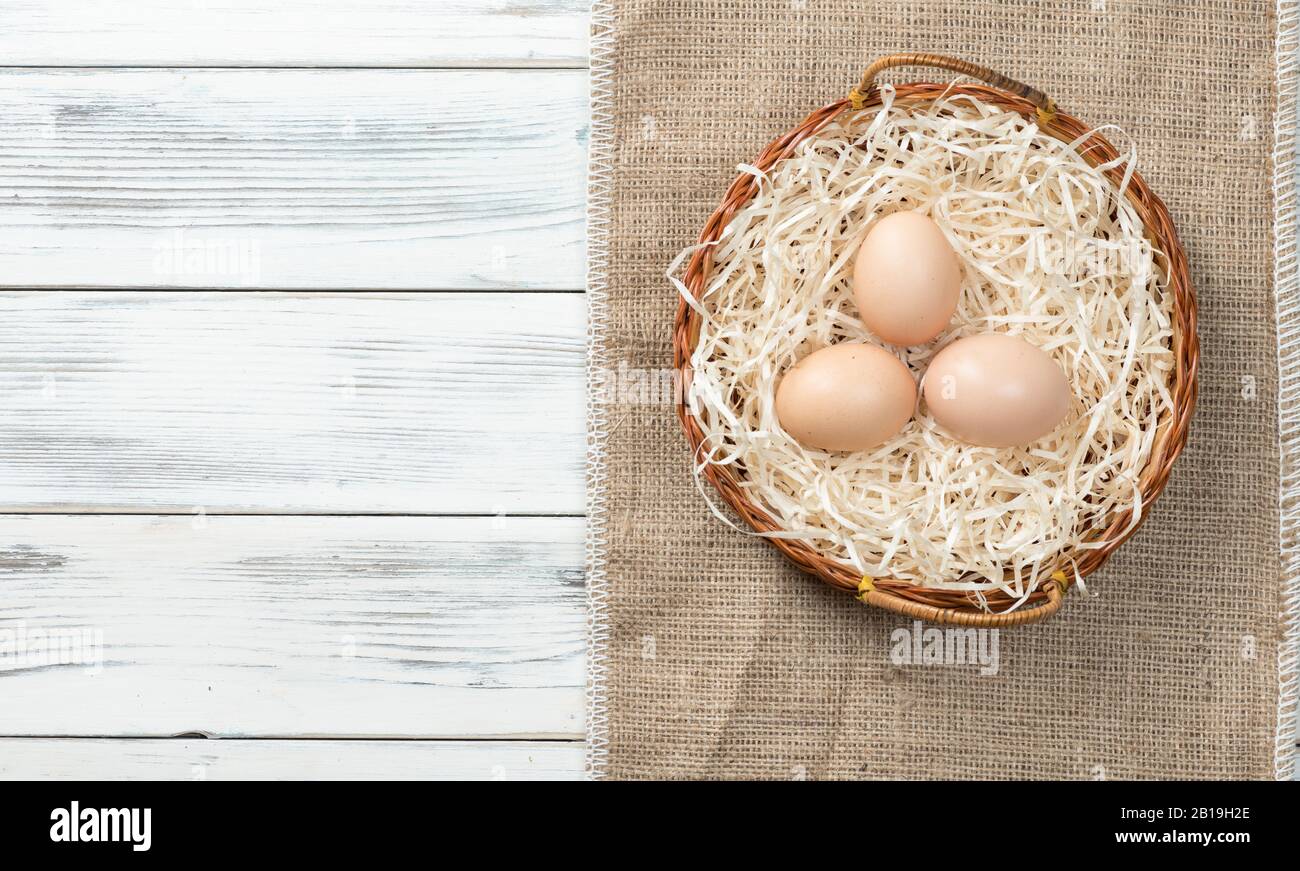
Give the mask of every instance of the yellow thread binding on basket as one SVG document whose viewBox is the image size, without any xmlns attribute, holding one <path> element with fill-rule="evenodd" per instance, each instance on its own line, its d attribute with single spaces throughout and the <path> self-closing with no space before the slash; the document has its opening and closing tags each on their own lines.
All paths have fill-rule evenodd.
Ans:
<svg viewBox="0 0 1300 871">
<path fill-rule="evenodd" d="M 1066 573 L 1062 570 L 1057 570 L 1050 576 L 1052 580 L 1057 581 L 1063 593 L 1068 589 L 1069 583 Z"/>
<path fill-rule="evenodd" d="M 850 91 L 848 96 L 854 110 L 859 110 L 864 107 L 865 99 L 864 95 L 855 87 Z"/>
<path fill-rule="evenodd" d="M 863 576 L 858 586 L 856 598 L 860 601 L 866 602 L 866 595 L 875 590 L 873 580 L 868 576 Z"/>
<path fill-rule="evenodd" d="M 1037 106 L 1036 111 L 1037 118 L 1040 127 L 1047 126 L 1056 117 L 1056 106 L 1054 101 L 1048 100 L 1046 108 Z"/>
</svg>

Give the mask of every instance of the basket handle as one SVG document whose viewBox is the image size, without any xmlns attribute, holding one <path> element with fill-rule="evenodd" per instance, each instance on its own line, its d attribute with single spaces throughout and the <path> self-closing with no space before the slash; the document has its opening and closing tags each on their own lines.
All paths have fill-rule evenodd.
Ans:
<svg viewBox="0 0 1300 871">
<path fill-rule="evenodd" d="M 877 76 L 886 69 L 903 66 L 927 66 L 940 68 L 981 80 L 995 87 L 1008 91 L 1029 101 L 1036 107 L 1040 124 L 1044 125 L 1052 120 L 1057 112 L 1054 101 L 1041 91 L 983 66 L 957 58 L 938 54 L 921 52 L 910 52 L 884 56 L 876 60 L 865 70 L 858 86 L 850 92 L 849 97 L 855 109 L 861 107 Z"/>
<path fill-rule="evenodd" d="M 1051 577 L 1043 586 L 1048 602 L 1035 608 L 1001 613 L 970 612 L 951 608 L 942 608 L 909 600 L 878 589 L 873 589 L 859 596 L 860 600 L 867 604 L 909 617 L 937 624 L 948 624 L 981 628 L 1005 628 L 1038 622 L 1054 615 L 1062 607 L 1064 591 L 1070 584 Z"/>
</svg>

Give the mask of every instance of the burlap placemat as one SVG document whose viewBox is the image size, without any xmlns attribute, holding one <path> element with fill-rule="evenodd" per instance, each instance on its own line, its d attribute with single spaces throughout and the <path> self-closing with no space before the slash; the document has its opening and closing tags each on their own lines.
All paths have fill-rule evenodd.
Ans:
<svg viewBox="0 0 1300 871">
<path fill-rule="evenodd" d="M 1287 209 L 1289 161 L 1295 116 L 1295 11 L 1290 1 L 1238 0 L 1163 3 L 1099 0 L 928 3 L 917 0 L 619 0 L 594 4 L 591 220 L 591 357 L 590 580 L 592 593 L 591 762 L 593 775 L 623 778 L 1264 778 L 1289 775 L 1292 732 L 1284 675 L 1295 663 L 1285 627 L 1296 625 L 1295 563 L 1279 557 L 1296 521 L 1294 500 L 1278 499 L 1294 473 L 1280 462 L 1279 440 L 1295 442 L 1293 411 L 1279 424 L 1279 326 L 1282 319 L 1284 396 L 1293 384 L 1296 309 L 1292 220 L 1273 220 Z M 1052 621 L 999 634 L 996 653 L 973 665 L 910 663 L 911 622 L 865 607 L 791 568 L 764 542 L 732 532 L 711 516 L 692 482 L 688 453 L 669 401 L 670 327 L 677 298 L 663 275 L 673 255 L 692 240 L 741 162 L 812 109 L 844 94 L 873 57 L 906 49 L 942 52 L 980 62 L 1046 90 L 1068 111 L 1095 124 L 1118 124 L 1138 143 L 1141 171 L 1171 209 L 1188 252 L 1201 307 L 1201 399 L 1188 447 L 1150 521 Z M 902 72 L 893 81 L 939 78 L 938 71 Z"/>
</svg>

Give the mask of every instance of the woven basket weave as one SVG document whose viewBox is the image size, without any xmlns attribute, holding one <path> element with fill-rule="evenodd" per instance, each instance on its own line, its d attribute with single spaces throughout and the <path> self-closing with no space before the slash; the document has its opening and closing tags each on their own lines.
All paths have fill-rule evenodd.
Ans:
<svg viewBox="0 0 1300 871">
<path fill-rule="evenodd" d="M 765 173 L 845 111 L 878 106 L 882 99 L 874 78 L 885 69 L 902 66 L 933 66 L 985 81 L 988 85 L 916 82 L 895 86 L 897 101 L 926 101 L 963 94 L 1036 120 L 1042 132 L 1068 143 L 1086 136 L 1078 146 L 1083 158 L 1094 166 L 1118 159 L 1117 148 L 1081 121 L 1060 111 L 1046 94 L 987 69 L 958 59 L 927 53 L 907 53 L 884 57 L 874 62 L 848 96 L 819 109 L 767 146 L 752 164 Z M 1006 627 L 1040 621 L 1057 612 L 1074 577 L 1061 570 L 1046 569 L 1022 607 L 1006 612 L 1016 601 L 1002 591 L 985 592 L 987 611 L 970 592 L 929 588 L 894 578 L 864 578 L 843 563 L 824 556 L 799 540 L 769 538 L 796 566 L 835 587 L 853 593 L 869 605 L 933 622 L 982 627 Z M 1166 483 L 1174 462 L 1185 445 L 1195 405 L 1199 351 L 1196 304 L 1185 255 L 1166 207 L 1137 173 L 1132 175 L 1125 193 L 1143 222 L 1148 239 L 1167 264 L 1168 291 L 1171 295 L 1174 367 L 1170 389 L 1173 407 L 1159 421 L 1150 459 L 1139 478 L 1143 521 Z M 1137 528 L 1130 528 L 1131 510 L 1113 514 L 1107 527 L 1090 530 L 1085 540 L 1098 546 L 1061 556 L 1057 564 L 1071 564 L 1080 577 L 1095 571 Z M 748 498 L 732 468 L 705 463 L 701 473 L 749 526 L 761 533 L 781 531 L 775 519 Z M 716 242 L 737 211 L 745 207 L 757 191 L 756 177 L 744 172 L 735 179 L 700 233 L 699 243 Z M 700 315 L 683 300 L 678 305 L 673 334 L 675 363 L 687 388 L 692 377 L 691 356 L 699 337 Z M 693 295 L 701 299 L 712 267 L 712 246 L 704 246 L 689 261 L 682 280 Z M 677 411 L 694 455 L 698 456 L 705 435 L 687 404 L 688 389 L 679 391 Z M 1117 187 L 1125 170 L 1120 166 L 1105 171 Z"/>
</svg>

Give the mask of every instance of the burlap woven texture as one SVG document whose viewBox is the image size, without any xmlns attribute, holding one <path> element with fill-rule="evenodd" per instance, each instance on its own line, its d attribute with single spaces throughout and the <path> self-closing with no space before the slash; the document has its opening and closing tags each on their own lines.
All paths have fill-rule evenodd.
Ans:
<svg viewBox="0 0 1300 871">
<path fill-rule="evenodd" d="M 677 298 L 662 275 L 670 259 L 693 239 L 740 163 L 816 107 L 846 93 L 870 59 L 897 51 L 935 51 L 980 62 L 1045 90 L 1065 109 L 1094 124 L 1118 124 L 1138 143 L 1140 170 L 1169 206 L 1188 252 L 1201 307 L 1201 399 L 1189 445 L 1152 517 L 1089 584 L 1093 597 L 1071 593 L 1061 615 L 1041 625 L 1000 632 L 997 674 L 971 666 L 895 665 L 890 634 L 911 622 L 864 606 L 791 568 L 765 542 L 731 531 L 711 516 L 692 482 L 688 452 L 670 405 L 615 393 L 609 406 L 604 483 L 608 645 L 596 741 L 609 741 L 597 773 L 616 778 L 1272 778 L 1279 689 L 1279 468 L 1271 164 L 1275 94 L 1275 7 L 1261 0 L 1001 2 L 814 0 L 620 0 L 612 5 L 613 167 L 608 256 L 608 323 L 599 343 L 610 367 L 658 371 L 670 366 L 670 327 Z M 944 80 L 943 71 L 904 69 L 887 80 Z"/>
</svg>

